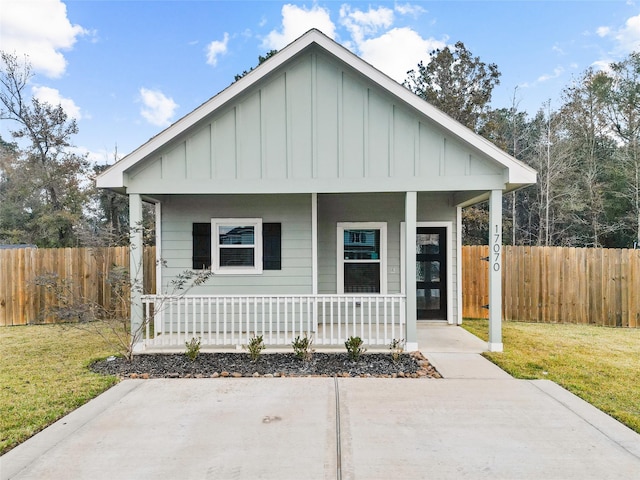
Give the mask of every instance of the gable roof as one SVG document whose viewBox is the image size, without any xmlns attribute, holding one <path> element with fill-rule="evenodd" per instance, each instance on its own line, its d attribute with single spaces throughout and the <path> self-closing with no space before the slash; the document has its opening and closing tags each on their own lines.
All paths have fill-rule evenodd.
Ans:
<svg viewBox="0 0 640 480">
<path fill-rule="evenodd" d="M 536 171 L 519 161 L 416 95 L 344 47 L 340 45 L 316 29 L 312 29 L 274 55 L 243 77 L 173 124 L 103 172 L 97 177 L 97 186 L 122 191 L 125 186 L 125 173 L 152 155 L 174 139 L 206 118 L 218 109 L 312 46 L 320 47 L 328 54 L 349 65 L 366 78 L 437 124 L 451 135 L 470 147 L 482 153 L 506 169 L 505 183 L 510 191 L 536 182 Z"/>
</svg>

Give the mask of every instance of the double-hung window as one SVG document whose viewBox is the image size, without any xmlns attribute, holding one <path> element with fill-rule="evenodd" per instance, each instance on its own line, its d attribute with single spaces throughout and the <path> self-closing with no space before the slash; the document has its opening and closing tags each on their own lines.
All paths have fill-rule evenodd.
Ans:
<svg viewBox="0 0 640 480">
<path fill-rule="evenodd" d="M 222 274 L 262 274 L 263 266 L 262 257 L 263 253 L 262 236 L 262 220 L 258 218 L 249 218 L 231 219 L 212 219 L 212 268 L 215 273 Z"/>
<path fill-rule="evenodd" d="M 337 281 L 338 293 L 386 293 L 387 288 L 386 281 L 386 222 L 351 222 L 337 224 L 337 266 L 338 276 Z"/>
</svg>

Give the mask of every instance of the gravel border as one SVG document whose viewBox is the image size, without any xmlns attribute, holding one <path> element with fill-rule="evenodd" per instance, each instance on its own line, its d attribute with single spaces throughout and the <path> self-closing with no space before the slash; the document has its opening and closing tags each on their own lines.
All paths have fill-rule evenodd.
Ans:
<svg viewBox="0 0 640 480">
<path fill-rule="evenodd" d="M 443 378 L 420 352 L 401 354 L 395 362 L 390 354 L 374 353 L 362 355 L 358 361 L 351 361 L 346 353 L 314 353 L 310 361 L 304 361 L 298 358 L 292 353 L 263 353 L 254 362 L 247 353 L 202 353 L 192 362 L 183 354 L 148 354 L 136 355 L 131 363 L 121 357 L 114 357 L 96 362 L 90 366 L 92 371 L 106 375 L 113 375 L 123 378 L 214 378 L 237 377 L 344 377 L 411 378 Z"/>
</svg>

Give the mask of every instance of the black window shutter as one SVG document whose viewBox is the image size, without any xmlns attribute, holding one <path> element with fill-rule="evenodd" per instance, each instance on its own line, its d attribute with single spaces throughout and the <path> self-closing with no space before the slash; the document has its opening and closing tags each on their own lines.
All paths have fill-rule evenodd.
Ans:
<svg viewBox="0 0 640 480">
<path fill-rule="evenodd" d="M 263 223 L 262 227 L 263 239 L 263 270 L 281 270 L 281 223 Z"/>
<path fill-rule="evenodd" d="M 193 223 L 192 237 L 193 241 L 192 264 L 193 262 L 192 269 L 197 270 L 211 268 L 211 223 Z"/>
</svg>

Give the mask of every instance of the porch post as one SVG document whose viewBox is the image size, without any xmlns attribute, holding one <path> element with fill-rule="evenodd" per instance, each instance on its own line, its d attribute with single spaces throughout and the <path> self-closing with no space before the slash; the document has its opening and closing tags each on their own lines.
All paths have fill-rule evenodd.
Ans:
<svg viewBox="0 0 640 480">
<path fill-rule="evenodd" d="M 492 190 L 490 194 L 489 207 L 489 249 L 489 338 L 488 347 L 489 351 L 498 352 L 503 351 L 502 334 L 502 274 L 501 270 L 502 250 L 502 190 Z"/>
<path fill-rule="evenodd" d="M 140 350 L 142 346 L 143 326 L 143 310 L 141 297 L 143 290 L 143 245 L 142 214 L 142 200 L 140 194 L 129 194 L 130 247 L 130 272 L 131 292 L 130 296 L 131 300 L 130 310 L 131 320 L 131 333 L 133 337 L 134 345 L 134 350 Z"/>
<path fill-rule="evenodd" d="M 311 246 L 312 254 L 312 295 L 318 295 L 318 219 L 317 215 L 318 211 L 318 193 L 311 193 L 311 228 L 312 242 Z"/>
<path fill-rule="evenodd" d="M 417 192 L 406 192 L 405 203 L 405 253 L 406 251 L 404 269 L 405 273 L 406 315 L 405 314 L 406 324 L 405 347 L 407 351 L 414 351 L 418 349 L 417 336 L 417 311 L 416 288 L 416 246 L 417 196 Z"/>
</svg>

